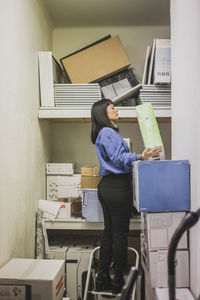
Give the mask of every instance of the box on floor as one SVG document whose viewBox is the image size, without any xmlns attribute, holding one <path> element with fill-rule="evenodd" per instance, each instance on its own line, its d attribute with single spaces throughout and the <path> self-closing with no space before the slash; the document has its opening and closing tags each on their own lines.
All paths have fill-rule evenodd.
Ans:
<svg viewBox="0 0 200 300">
<path fill-rule="evenodd" d="M 88 269 L 89 262 L 91 253 L 95 246 L 91 245 L 70 245 L 68 251 L 67 250 L 66 271 L 66 284 L 67 294 L 72 300 L 75 299 L 83 299 L 83 294 L 82 294 L 85 288 L 85 282 L 84 277 L 86 276 Z"/>
<path fill-rule="evenodd" d="M 14 287 L 19 293 L 24 291 L 24 298 L 20 298 L 25 300 L 26 294 L 25 290 L 31 291 L 31 299 L 38 300 L 60 300 L 63 298 L 64 288 L 64 260 L 54 260 L 32 259 L 21 259 L 13 258 L 5 265 L 0 269 L 0 291 L 5 290 L 5 284 L 8 292 L 12 297 L 12 292 Z"/>
</svg>

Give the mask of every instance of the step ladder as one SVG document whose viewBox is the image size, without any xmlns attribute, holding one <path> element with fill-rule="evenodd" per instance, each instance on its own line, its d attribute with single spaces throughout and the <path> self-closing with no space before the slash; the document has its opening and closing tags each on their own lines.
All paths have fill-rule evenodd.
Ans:
<svg viewBox="0 0 200 300">
<path fill-rule="evenodd" d="M 112 294 L 112 292 L 103 292 L 105 291 L 98 292 L 94 290 L 89 291 L 89 284 L 92 272 L 92 265 L 94 257 L 94 255 L 100 248 L 99 246 L 95 248 L 91 251 L 89 262 L 88 269 L 85 286 L 84 295 L 83 300 L 87 300 L 88 293 L 95 295 L 95 297 L 97 300 L 99 295 L 106 296 L 111 296 L 115 297 L 117 296 L 121 296 L 121 294 L 115 295 Z M 135 256 L 135 263 L 134 267 L 138 270 L 139 262 L 139 255 L 137 251 L 133 248 L 132 247 L 128 247 L 128 251 L 132 251 Z M 134 286 L 132 292 L 131 300 L 135 300 L 136 283 Z"/>
</svg>

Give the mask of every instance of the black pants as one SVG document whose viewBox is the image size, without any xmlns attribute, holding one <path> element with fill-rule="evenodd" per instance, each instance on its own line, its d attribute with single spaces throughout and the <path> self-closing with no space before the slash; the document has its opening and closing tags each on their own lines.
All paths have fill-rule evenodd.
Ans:
<svg viewBox="0 0 200 300">
<path fill-rule="evenodd" d="M 127 235 L 129 230 L 129 226 L 132 208 L 132 189 L 131 178 L 130 174 L 122 174 L 118 175 L 112 174 L 103 177 L 100 182 L 98 186 L 98 197 L 102 207 L 104 216 L 104 229 L 101 242 L 100 249 L 100 271 L 108 271 L 110 265 L 113 257 L 116 272 L 120 272 L 123 273 L 127 263 Z"/>
</svg>

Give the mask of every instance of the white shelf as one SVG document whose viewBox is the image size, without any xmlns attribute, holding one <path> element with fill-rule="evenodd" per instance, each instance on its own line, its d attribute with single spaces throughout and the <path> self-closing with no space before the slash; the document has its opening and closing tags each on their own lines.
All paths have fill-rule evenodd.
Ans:
<svg viewBox="0 0 200 300">
<path fill-rule="evenodd" d="M 102 222 L 85 222 L 87 221 L 80 219 L 82 218 L 75 218 L 77 219 L 61 220 L 54 220 L 56 221 L 45 220 L 45 225 L 46 229 L 50 229 L 59 230 L 63 229 L 64 230 L 103 230 L 104 228 L 104 223 Z M 130 230 L 140 231 L 141 229 L 141 219 L 139 215 L 138 217 L 134 217 L 130 222 Z"/>
<path fill-rule="evenodd" d="M 57 120 L 70 119 L 90 119 L 91 115 L 91 112 L 89 107 L 87 108 L 83 107 L 71 108 L 62 108 L 62 109 L 58 107 L 41 107 L 39 110 L 39 119 L 53 119 Z M 119 113 L 119 117 L 122 119 L 135 119 L 137 118 L 136 111 L 135 107 L 117 107 L 117 109 Z M 171 108 L 169 107 L 166 107 L 162 108 L 154 108 L 154 112 L 156 117 L 159 118 L 171 118 Z"/>
</svg>

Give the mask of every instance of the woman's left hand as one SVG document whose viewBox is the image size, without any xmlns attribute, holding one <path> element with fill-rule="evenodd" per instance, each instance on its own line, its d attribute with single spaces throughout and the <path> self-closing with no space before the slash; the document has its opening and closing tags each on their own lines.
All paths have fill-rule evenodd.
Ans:
<svg viewBox="0 0 200 300">
<path fill-rule="evenodd" d="M 162 148 L 152 148 L 152 149 L 148 147 L 148 148 L 145 149 L 142 154 L 142 159 L 145 160 L 146 160 L 150 157 L 158 157 L 160 152 L 164 151 L 163 150 Z"/>
</svg>

